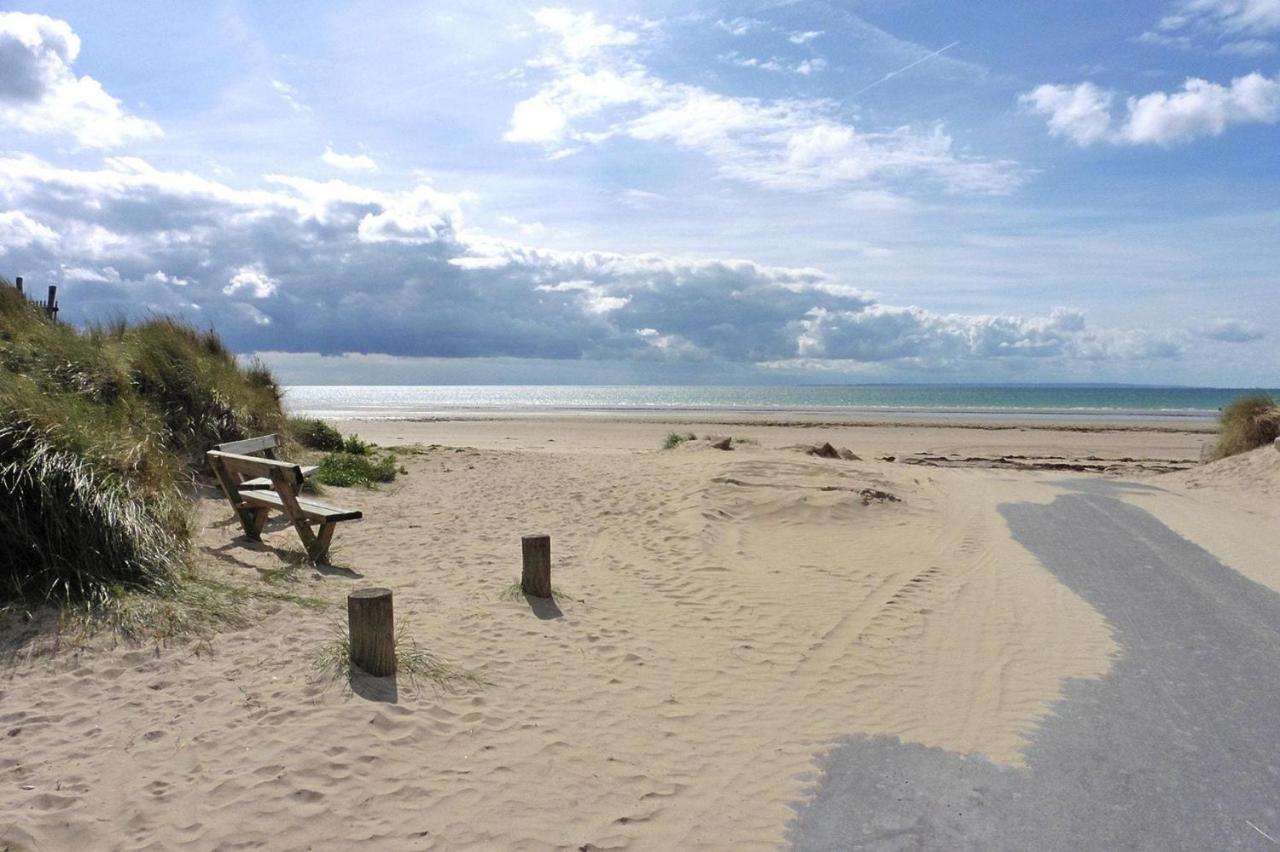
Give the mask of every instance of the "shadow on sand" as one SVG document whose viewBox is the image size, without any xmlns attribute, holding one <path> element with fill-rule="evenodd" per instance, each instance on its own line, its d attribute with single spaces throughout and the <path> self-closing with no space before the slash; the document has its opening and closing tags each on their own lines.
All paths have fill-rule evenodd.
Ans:
<svg viewBox="0 0 1280 852">
<path fill-rule="evenodd" d="M 349 684 L 353 693 L 373 702 L 394 704 L 398 703 L 398 687 L 396 675 L 384 677 L 375 677 L 353 667 L 349 679 Z"/>
</svg>

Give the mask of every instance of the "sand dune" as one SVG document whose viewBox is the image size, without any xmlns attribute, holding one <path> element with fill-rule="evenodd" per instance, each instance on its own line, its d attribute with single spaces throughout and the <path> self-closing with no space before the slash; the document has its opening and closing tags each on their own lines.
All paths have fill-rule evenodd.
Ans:
<svg viewBox="0 0 1280 852">
<path fill-rule="evenodd" d="M 321 612 L 282 602 L 253 627 L 216 636 L 209 643 L 156 649 L 102 648 L 17 661 L 0 684 L 0 725 L 8 783 L 0 794 L 0 838 L 33 848 L 344 848 L 367 840 L 382 848 L 772 848 L 781 844 L 794 807 L 812 785 L 816 758 L 850 733 L 883 734 L 1017 766 L 1027 737 L 1069 678 L 1105 675 L 1115 650 L 1107 623 L 1013 542 L 996 508 L 1003 502 L 1052 500 L 1063 474 L 816 459 L 780 447 L 814 439 L 806 430 L 759 429 L 761 444 L 722 453 L 700 442 L 672 451 L 656 450 L 665 429 L 638 422 L 575 435 L 529 420 L 479 435 L 484 448 L 435 446 L 457 437 L 455 426 L 394 423 L 363 430 L 383 441 L 420 442 L 422 449 L 403 458 L 408 474 L 381 491 L 334 491 L 333 500 L 362 508 L 368 520 L 339 529 L 332 559 L 345 570 L 303 571 L 289 589 L 332 602 Z M 342 627 L 346 592 L 370 583 L 395 589 L 398 624 L 406 634 L 484 682 L 450 691 L 425 683 L 336 683 L 318 674 L 314 662 Z M 276 528 L 258 550 L 236 540 L 224 504 L 210 496 L 202 501 L 201 559 L 209 570 L 253 581 L 299 547 L 291 530 Z M 507 593 L 519 572 L 520 534 L 551 533 L 557 601 L 544 606 Z M 1154 502 L 1183 500 L 1220 520 L 1240 471 L 1167 474 Z M 915 452 L 954 444 L 954 436 L 922 432 Z M 1131 438 L 1122 434 L 1114 447 L 1095 437 L 1089 451 L 1127 453 Z M 863 454 L 873 443 L 850 433 L 832 439 Z M 1275 488 L 1280 471 L 1258 467 L 1259 488 Z M 908 442 L 902 435 L 880 436 L 881 450 Z M 865 496 L 865 488 L 892 494 L 899 502 Z M 1070 435 L 1053 451 L 1074 453 Z"/>
</svg>

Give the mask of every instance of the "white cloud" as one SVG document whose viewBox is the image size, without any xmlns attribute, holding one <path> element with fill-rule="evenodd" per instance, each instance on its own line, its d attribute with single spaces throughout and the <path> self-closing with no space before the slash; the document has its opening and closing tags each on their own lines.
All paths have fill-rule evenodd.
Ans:
<svg viewBox="0 0 1280 852">
<path fill-rule="evenodd" d="M 77 77 L 71 67 L 80 52 L 80 40 L 67 22 L 42 15 L 16 12 L 0 12 L 0 121 L 7 129 L 36 134 L 73 136 L 80 146 L 87 148 L 115 147 L 129 141 L 158 137 L 163 133 L 157 124 L 132 115 L 93 78 L 88 76 Z"/>
<path fill-rule="evenodd" d="M 1113 115 L 1114 92 L 1102 90 L 1087 82 L 1073 86 L 1045 84 L 1023 95 L 1020 102 L 1033 111 L 1046 116 L 1051 134 L 1067 137 L 1081 146 L 1103 141 L 1115 144 L 1141 145 L 1146 144 L 1169 145 L 1206 136 L 1219 136 L 1230 126 L 1256 123 L 1273 124 L 1280 120 L 1280 75 L 1271 79 L 1256 72 L 1233 79 L 1229 87 L 1190 77 L 1176 93 L 1156 92 L 1127 99 L 1125 116 L 1119 118 Z"/>
<path fill-rule="evenodd" d="M 742 36 L 755 29 L 761 26 L 762 22 L 756 19 L 741 17 L 737 17 L 730 20 L 720 19 L 715 22 L 715 28 L 723 31 L 735 36 Z"/>
<path fill-rule="evenodd" d="M 633 44 L 637 38 L 634 33 L 619 30 L 609 24 L 599 23 L 591 11 L 578 14 L 563 8 L 543 8 L 534 13 L 534 18 L 539 26 L 557 35 L 560 40 L 560 46 L 566 60 L 579 61 L 596 55 L 606 48 Z"/>
<path fill-rule="evenodd" d="M 804 190 L 872 185 L 920 179 L 950 191 L 977 194 L 1009 193 L 1021 183 L 1021 175 L 1013 163 L 970 157 L 956 150 L 949 135 L 939 125 L 923 128 L 899 127 L 883 131 L 861 131 L 839 118 L 831 101 L 790 99 L 771 100 L 723 95 L 699 86 L 669 82 L 655 76 L 627 52 L 587 51 L 573 46 L 564 33 L 599 27 L 592 16 L 579 26 L 567 26 L 559 9 L 558 26 L 549 30 L 558 39 L 540 63 L 553 70 L 552 77 L 537 92 L 514 106 L 506 141 L 541 144 L 554 151 L 623 137 L 667 144 L 708 157 L 722 176 L 771 187 Z M 589 40 L 591 44 L 629 45 L 633 42 L 612 29 L 609 36 Z M 815 59 L 791 69 L 810 74 L 823 66 Z M 770 68 L 766 61 L 747 59 L 741 63 Z"/>
<path fill-rule="evenodd" d="M 802 32 L 791 32 L 788 38 L 791 43 L 799 45 L 803 45 L 823 35 L 824 31 L 806 31 Z"/>
<path fill-rule="evenodd" d="M 766 60 L 744 56 L 735 51 L 717 56 L 719 61 L 740 67 L 751 68 L 775 72 L 790 72 L 806 76 L 826 68 L 827 64 L 826 60 L 820 57 L 814 57 L 790 64 L 777 57 L 772 57 Z"/>
<path fill-rule="evenodd" d="M 18 210 L 0 212 L 0 254 L 11 249 L 27 247 L 35 243 L 49 246 L 56 244 L 57 236 L 53 229 Z"/>
<path fill-rule="evenodd" d="M 366 154 L 342 154 L 334 151 L 331 146 L 326 146 L 321 158 L 323 162 L 335 168 L 347 171 L 376 171 L 378 167 L 376 162 Z"/>
<path fill-rule="evenodd" d="M 1187 50 L 1210 51 L 1228 55 L 1245 56 L 1267 55 L 1276 51 L 1276 42 L 1265 38 L 1280 33 L 1280 0 L 1179 0 L 1170 13 L 1159 20 L 1153 30 L 1143 33 L 1139 41 Z"/>
<path fill-rule="evenodd" d="M 279 282 L 267 275 L 260 265 L 242 266 L 232 275 L 228 284 L 222 291 L 225 295 L 233 296 L 242 294 L 246 294 L 258 299 L 264 299 L 275 295 L 278 288 Z"/>
<path fill-rule="evenodd" d="M 1020 101 L 1035 112 L 1048 116 L 1048 127 L 1052 135 L 1066 137 L 1080 145 L 1087 145 L 1107 138 L 1111 131 L 1112 116 L 1110 111 L 1114 93 L 1100 89 L 1089 81 L 1074 86 L 1045 84 L 1023 95 Z"/>
<path fill-rule="evenodd" d="M 287 103 L 294 112 L 301 113 L 311 112 L 310 107 L 303 102 L 297 89 L 293 86 L 283 81 L 272 79 L 271 84 L 273 89 L 281 99 Z"/>
</svg>

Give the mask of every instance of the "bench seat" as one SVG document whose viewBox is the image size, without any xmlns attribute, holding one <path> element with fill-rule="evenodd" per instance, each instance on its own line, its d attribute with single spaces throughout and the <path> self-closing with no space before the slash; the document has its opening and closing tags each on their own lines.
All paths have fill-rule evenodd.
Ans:
<svg viewBox="0 0 1280 852">
<path fill-rule="evenodd" d="M 240 490 L 250 490 L 271 489 L 273 486 L 269 477 L 256 477 L 258 478 L 248 479 L 239 483 Z M 301 474 L 305 478 L 309 478 L 319 467 L 315 465 L 300 465 Z"/>
<path fill-rule="evenodd" d="M 271 510 L 285 514 L 301 539 L 311 560 L 318 563 L 326 559 L 336 524 L 343 521 L 360 520 L 363 516 L 361 511 L 342 509 L 298 495 L 304 480 L 304 468 L 296 463 L 212 449 L 206 455 L 210 466 L 249 539 L 258 540 Z M 246 483 L 263 482 L 266 487 L 251 487 Z"/>
<path fill-rule="evenodd" d="M 362 519 L 362 511 L 343 509 L 301 497 L 295 497 L 296 504 L 303 517 L 312 522 L 320 523 Z M 285 503 L 273 489 L 239 494 L 242 502 L 252 505 L 285 511 Z"/>
</svg>

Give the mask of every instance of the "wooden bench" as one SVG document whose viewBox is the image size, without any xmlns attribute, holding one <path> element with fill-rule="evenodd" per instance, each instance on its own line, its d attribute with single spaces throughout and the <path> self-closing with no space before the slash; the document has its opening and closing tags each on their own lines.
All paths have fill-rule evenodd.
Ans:
<svg viewBox="0 0 1280 852">
<path fill-rule="evenodd" d="M 282 442 L 279 434 L 273 434 L 214 445 L 213 450 L 221 452 L 249 456 L 260 456 L 268 459 L 279 460 L 278 450 Z M 273 487 L 270 478 L 263 476 L 243 480 L 239 484 L 240 489 L 269 489 Z M 304 478 L 309 478 L 318 467 L 313 465 L 300 466 Z"/>
<path fill-rule="evenodd" d="M 269 514 L 273 509 L 286 515 L 302 540 L 309 558 L 316 563 L 326 560 L 335 525 L 342 521 L 362 519 L 361 511 L 343 509 L 298 496 L 305 475 L 301 466 L 292 462 L 213 450 L 206 453 L 207 460 L 223 491 L 235 511 L 247 537 L 253 540 L 259 540 Z M 246 487 L 246 483 L 264 478 L 269 484 L 267 488 Z M 317 530 L 312 529 L 313 524 L 319 525 Z"/>
</svg>

